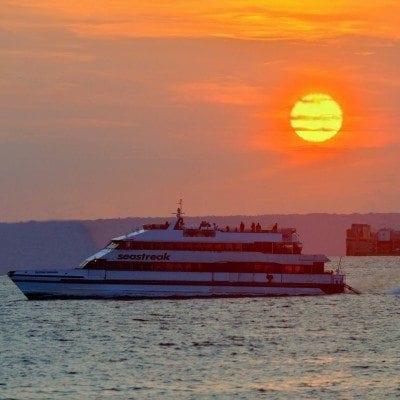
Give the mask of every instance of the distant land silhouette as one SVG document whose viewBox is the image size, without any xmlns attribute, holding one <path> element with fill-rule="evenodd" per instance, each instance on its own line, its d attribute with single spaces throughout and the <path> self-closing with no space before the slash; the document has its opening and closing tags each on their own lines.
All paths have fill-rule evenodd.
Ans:
<svg viewBox="0 0 400 400">
<path fill-rule="evenodd" d="M 5 274 L 8 270 L 19 269 L 44 268 L 68 268 L 78 266 L 80 262 L 108 243 L 111 238 L 127 233 L 147 223 L 163 222 L 172 219 L 163 217 L 151 218 L 131 218 L 89 220 L 77 221 L 55 221 L 8 223 L 0 223 L 0 274 Z M 253 216 L 217 216 L 185 217 L 186 226 L 199 224 L 203 220 L 215 222 L 221 229 L 228 225 L 232 228 L 239 225 L 242 220 L 248 228 L 252 222 L 258 222 L 264 227 L 272 226 L 276 221 L 280 227 L 296 227 L 303 243 L 303 253 L 321 253 L 332 256 L 345 255 L 345 247 L 346 229 L 350 227 L 352 223 L 363 223 L 370 224 L 373 229 L 387 228 L 400 229 L 400 213 L 339 214 L 317 213 L 313 214 L 298 214 L 280 215 L 276 214 Z"/>
</svg>

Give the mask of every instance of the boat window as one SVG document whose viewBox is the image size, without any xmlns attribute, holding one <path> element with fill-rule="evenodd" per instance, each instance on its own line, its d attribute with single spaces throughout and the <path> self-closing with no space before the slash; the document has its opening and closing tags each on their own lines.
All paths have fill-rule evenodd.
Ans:
<svg viewBox="0 0 400 400">
<path fill-rule="evenodd" d="M 297 245 L 289 244 L 266 242 L 244 243 L 218 243 L 196 242 L 149 242 L 130 240 L 125 240 L 121 241 L 111 241 L 105 248 L 112 249 L 124 249 L 147 250 L 198 251 L 218 251 L 252 252 L 275 253 L 301 253 L 301 246 Z"/>
<path fill-rule="evenodd" d="M 302 268 L 301 267 L 303 266 L 297 265 L 293 265 L 293 273 L 300 273 L 302 272 Z"/>
<path fill-rule="evenodd" d="M 287 265 L 283 266 L 283 273 L 292 273 L 293 270 L 292 265 Z"/>
<path fill-rule="evenodd" d="M 298 273 L 321 273 L 320 266 L 300 265 L 286 265 L 263 263 L 178 263 L 142 262 L 133 262 L 111 261 L 99 259 L 92 260 L 85 265 L 85 268 L 96 269 L 105 269 L 138 270 L 169 271 L 180 271 L 219 272 L 236 272 L 259 273 L 283 273 L 287 274 Z"/>
</svg>

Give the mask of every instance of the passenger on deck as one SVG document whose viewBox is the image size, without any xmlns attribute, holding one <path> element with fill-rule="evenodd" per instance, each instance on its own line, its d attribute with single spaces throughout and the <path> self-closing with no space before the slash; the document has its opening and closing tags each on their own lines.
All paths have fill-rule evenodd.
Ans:
<svg viewBox="0 0 400 400">
<path fill-rule="evenodd" d="M 279 224 L 275 223 L 272 228 L 272 232 L 277 232 L 278 225 Z"/>
<path fill-rule="evenodd" d="M 256 231 L 259 232 L 261 231 L 261 226 L 259 222 L 258 222 L 256 226 Z"/>
<path fill-rule="evenodd" d="M 245 227 L 245 226 L 243 222 L 241 222 L 240 225 L 240 232 L 243 232 Z"/>
<path fill-rule="evenodd" d="M 252 222 L 251 227 L 251 231 L 254 232 L 255 232 L 255 230 L 256 226 L 254 222 Z"/>
<path fill-rule="evenodd" d="M 226 232 L 230 232 L 230 227 L 228 226 L 226 226 Z"/>
</svg>

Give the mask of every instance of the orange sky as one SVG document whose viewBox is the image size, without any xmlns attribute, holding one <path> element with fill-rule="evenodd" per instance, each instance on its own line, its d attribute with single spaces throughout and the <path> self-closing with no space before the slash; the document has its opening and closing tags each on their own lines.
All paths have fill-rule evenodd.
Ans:
<svg viewBox="0 0 400 400">
<path fill-rule="evenodd" d="M 205 2 L 63 1 L 1 1 L 0 96 L 0 157 L 1 179 L 0 221 L 169 215 L 182 196 L 189 215 L 333 212 L 398 212 L 400 193 L 397 172 L 400 144 L 399 90 L 400 38 L 400 4 L 396 1 L 256 1 L 220 1 L 210 5 Z M 299 138 L 290 127 L 290 111 L 297 99 L 310 92 L 329 93 L 343 108 L 343 128 L 333 139 L 321 144 L 308 143 Z"/>
</svg>

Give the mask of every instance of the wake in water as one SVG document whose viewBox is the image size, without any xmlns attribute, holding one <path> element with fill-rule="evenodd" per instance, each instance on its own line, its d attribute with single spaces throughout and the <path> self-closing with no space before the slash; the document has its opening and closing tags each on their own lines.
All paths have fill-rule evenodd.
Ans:
<svg viewBox="0 0 400 400">
<path fill-rule="evenodd" d="M 400 266 L 400 257 L 388 257 L 373 256 L 369 257 L 344 257 L 340 259 L 332 256 L 332 267 L 339 264 L 342 271 L 346 273 L 346 278 L 347 284 L 363 294 L 388 295 L 400 295 L 400 278 L 399 274 Z"/>
</svg>

